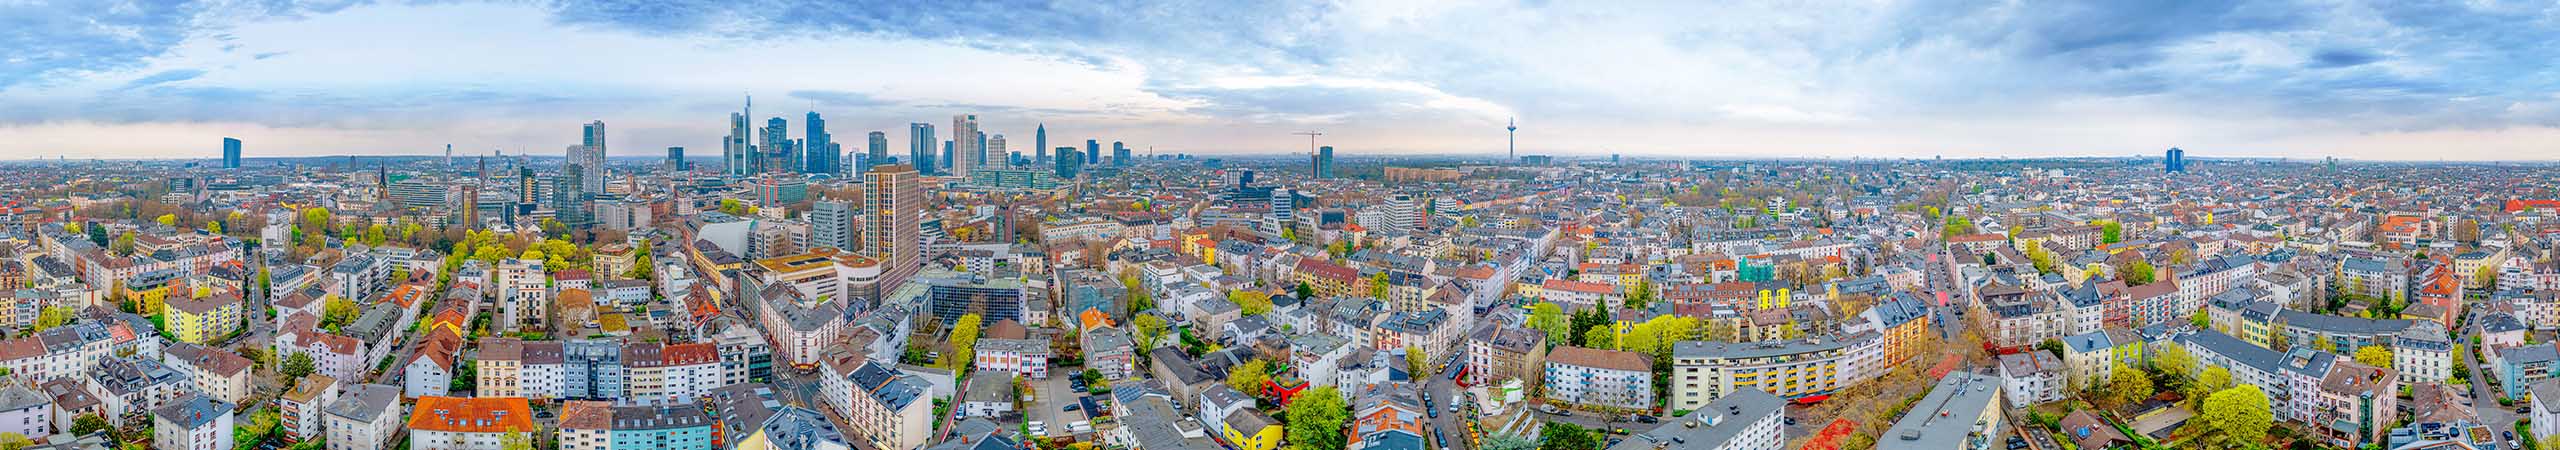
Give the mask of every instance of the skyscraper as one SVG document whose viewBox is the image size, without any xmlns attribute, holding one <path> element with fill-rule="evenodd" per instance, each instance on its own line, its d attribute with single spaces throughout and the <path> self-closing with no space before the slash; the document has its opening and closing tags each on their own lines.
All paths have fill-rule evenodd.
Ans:
<svg viewBox="0 0 2560 450">
<path fill-rule="evenodd" d="M 840 150 L 833 143 L 831 135 L 826 130 L 826 123 L 819 113 L 812 111 L 807 113 L 804 123 L 805 137 L 801 143 L 805 151 L 805 161 L 800 171 L 804 173 L 842 173 Z"/>
<path fill-rule="evenodd" d="M 986 148 L 982 150 L 982 158 L 993 157 L 1006 161 L 1002 165 L 1008 166 L 1012 164 L 1009 157 L 1002 156 L 1007 154 L 1005 138 L 1000 134 L 994 135 L 989 135 L 986 139 Z"/>
<path fill-rule="evenodd" d="M 1056 147 L 1055 170 L 1057 177 L 1063 180 L 1072 179 L 1080 169 L 1081 162 L 1083 153 L 1078 151 L 1073 147 Z"/>
<path fill-rule="evenodd" d="M 951 175 L 966 178 L 971 170 L 985 164 L 984 137 L 980 133 L 977 116 L 973 114 L 959 114 L 952 117 L 952 136 L 957 146 L 954 151 L 958 159 L 952 165 Z"/>
<path fill-rule="evenodd" d="M 1317 154 L 1314 169 L 1314 176 L 1317 178 L 1330 178 L 1334 177 L 1334 148 L 1331 146 L 1321 146 Z"/>
<path fill-rule="evenodd" d="M 750 144 L 750 124 L 752 109 L 752 96 L 747 99 L 746 107 L 740 112 L 732 114 L 730 132 L 724 139 L 722 156 L 724 165 L 723 172 L 726 176 L 733 178 L 742 178 L 757 172 L 756 164 L 761 160 L 755 156 L 755 150 Z"/>
<path fill-rule="evenodd" d="M 666 170 L 673 172 L 682 172 L 688 170 L 684 157 L 684 148 L 679 146 L 674 147 L 668 147 L 667 152 Z"/>
<path fill-rule="evenodd" d="M 2164 162 L 2166 172 L 2171 173 L 2182 173 L 2186 171 L 2186 164 L 2184 160 L 2184 152 L 2181 148 L 2172 148 L 2167 150 Z"/>
<path fill-rule="evenodd" d="M 911 133 L 910 154 L 907 162 L 912 168 L 920 173 L 931 173 L 936 165 L 936 153 L 935 144 L 938 140 L 935 135 L 933 125 L 926 123 L 911 123 L 910 128 Z"/>
<path fill-rule="evenodd" d="M 872 131 L 867 134 L 867 148 L 868 164 L 876 165 L 884 163 L 888 157 L 887 151 L 888 141 L 883 131 Z M 867 167 L 860 167 L 855 173 L 847 174 L 851 177 L 858 177 L 869 171 Z"/>
<path fill-rule="evenodd" d="M 1102 157 L 1099 144 L 1097 140 L 1089 139 L 1086 142 L 1086 151 L 1082 163 L 1087 164 L 1099 163 L 1102 159 Z"/>
<path fill-rule="evenodd" d="M 954 162 L 958 160 L 955 151 L 954 140 L 945 140 L 942 142 L 941 155 L 937 162 L 941 165 L 935 173 L 938 175 L 948 176 L 954 174 Z"/>
<path fill-rule="evenodd" d="M 1113 151 L 1113 166 L 1118 167 L 1125 167 L 1132 164 L 1131 154 L 1129 149 L 1122 141 L 1114 141 L 1112 145 Z"/>
<path fill-rule="evenodd" d="M 921 244 L 918 217 L 922 210 L 922 195 L 917 172 L 911 167 L 904 165 L 877 166 L 865 175 L 864 210 L 865 215 L 862 254 L 873 259 L 883 266 L 880 286 L 885 290 L 895 286 L 897 282 L 914 273 L 920 264 L 919 248 Z"/>
<path fill-rule="evenodd" d="M 590 206 L 593 192 L 587 190 L 588 181 L 583 179 L 586 171 L 582 164 L 572 162 L 564 165 L 560 174 L 554 178 L 551 202 L 555 219 L 573 229 L 591 224 L 592 216 Z"/>
<path fill-rule="evenodd" d="M 1034 164 L 1042 164 L 1047 163 L 1049 158 L 1048 153 L 1050 149 L 1045 128 L 1045 123 L 1038 125 L 1035 131 L 1035 155 Z"/>
<path fill-rule="evenodd" d="M 235 169 L 241 167 L 242 151 L 242 141 L 236 138 L 226 137 L 222 139 L 222 167 L 228 169 Z"/>
<path fill-rule="evenodd" d="M 763 172 L 796 172 L 800 167 L 792 139 L 788 135 L 787 120 L 781 117 L 771 117 L 760 131 L 762 138 L 759 147 Z"/>
<path fill-rule="evenodd" d="M 567 164 L 574 164 L 580 167 L 579 179 L 582 183 L 581 188 L 588 193 L 604 193 L 607 180 L 606 156 L 607 151 L 605 123 L 599 120 L 584 125 L 582 132 L 582 145 L 570 149 L 570 160 Z"/>
</svg>

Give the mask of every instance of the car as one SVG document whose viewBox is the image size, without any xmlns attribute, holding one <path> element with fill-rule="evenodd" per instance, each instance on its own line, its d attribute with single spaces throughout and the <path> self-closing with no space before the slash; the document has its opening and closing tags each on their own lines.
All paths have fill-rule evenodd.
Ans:
<svg viewBox="0 0 2560 450">
<path fill-rule="evenodd" d="M 1433 437 L 1436 445 L 1441 448 L 1447 448 L 1447 443 L 1445 437 L 1440 430 L 1435 429 L 1433 432 Z"/>
<path fill-rule="evenodd" d="M 1540 404 L 1537 409 L 1541 412 L 1549 414 L 1558 414 L 1560 409 L 1548 404 Z"/>
<path fill-rule="evenodd" d="M 1796 418 L 1792 417 L 1785 417 L 1783 421 L 1786 426 L 1795 426 L 1798 422 Z"/>
<path fill-rule="evenodd" d="M 1456 413 L 1460 411 L 1462 403 L 1458 403 L 1452 402 L 1448 407 L 1448 412 L 1452 413 Z"/>
<path fill-rule="evenodd" d="M 1432 419 L 1436 419 L 1439 414 L 1439 410 L 1426 408 L 1428 417 Z"/>
<path fill-rule="evenodd" d="M 1637 422 L 1648 424 L 1654 424 L 1659 423 L 1659 418 L 1655 416 L 1639 414 L 1635 416 Z"/>
<path fill-rule="evenodd" d="M 1076 411 L 1080 409 L 1080 403 L 1072 403 L 1062 407 L 1062 411 Z"/>
</svg>

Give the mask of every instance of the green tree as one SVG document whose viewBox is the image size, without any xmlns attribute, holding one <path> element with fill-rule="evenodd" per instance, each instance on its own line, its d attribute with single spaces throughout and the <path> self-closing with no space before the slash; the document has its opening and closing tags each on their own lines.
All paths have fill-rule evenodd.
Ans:
<svg viewBox="0 0 2560 450">
<path fill-rule="evenodd" d="M 1617 350 L 1616 333 L 1607 326 L 1588 328 L 1583 334 L 1583 339 L 1581 343 L 1583 347 L 1605 350 Z"/>
<path fill-rule="evenodd" d="M 2272 414 L 2268 397 L 2255 385 L 2241 385 L 2215 392 L 2205 401 L 2200 417 L 2207 433 L 2202 437 L 2218 444 L 2217 448 L 2244 448 L 2261 446 L 2272 423 Z"/>
<path fill-rule="evenodd" d="M 31 446 L 35 443 L 32 440 L 21 434 L 13 432 L 0 432 L 0 450 L 20 450 Z"/>
<path fill-rule="evenodd" d="M 1540 302 L 1532 306 L 1525 323 L 1528 328 L 1546 331 L 1550 343 L 1562 343 L 1567 342 L 1571 325 L 1560 306 L 1550 302 Z"/>
<path fill-rule="evenodd" d="M 1537 442 L 1527 438 L 1498 433 L 1488 433 L 1482 439 L 1482 450 L 1537 450 Z"/>
<path fill-rule="evenodd" d="M 1405 357 L 1411 377 L 1415 379 L 1428 379 L 1431 373 L 1426 354 L 1420 346 L 1408 345 L 1405 349 Z"/>
<path fill-rule="evenodd" d="M 974 357 L 974 345 L 982 331 L 981 327 L 982 317 L 974 313 L 963 315 L 951 325 L 947 341 L 950 351 L 944 354 L 941 365 L 958 373 L 967 367 Z"/>
<path fill-rule="evenodd" d="M 286 358 L 281 367 L 281 373 L 290 379 L 300 379 L 310 374 L 316 370 L 314 360 L 305 352 L 295 352 Z"/>
<path fill-rule="evenodd" d="M 2106 394 L 2106 399 L 2119 406 L 2135 404 L 2154 395 L 2154 385 L 2147 372 L 2135 369 L 2123 364 L 2116 364 L 2112 368 Z"/>
<path fill-rule="evenodd" d="M 1255 358 L 1231 368 L 1225 380 L 1226 384 L 1231 388 L 1250 395 L 1258 395 L 1267 381 L 1271 379 L 1269 371 L 1270 367 L 1269 361 L 1259 358 Z"/>
<path fill-rule="evenodd" d="M 1291 450 L 1343 450 L 1346 444 L 1346 437 L 1343 430 L 1350 416 L 1348 406 L 1336 387 L 1323 385 L 1297 395 L 1284 409 L 1285 425 L 1283 438 L 1291 444 Z"/>
<path fill-rule="evenodd" d="M 2181 381 L 2194 376 L 2197 360 L 2181 345 L 2172 342 L 2159 344 L 2157 348 L 2153 349 L 2151 363 L 2154 369 L 2176 377 Z"/>
<path fill-rule="evenodd" d="M 513 431 L 505 433 L 501 437 L 501 450 L 536 450 L 531 436 L 528 433 L 521 431 Z"/>
<path fill-rule="evenodd" d="M 2204 369 L 2194 383 L 2189 384 L 2186 391 L 2187 401 L 2187 406 L 2192 409 L 2201 407 L 2203 402 L 2209 395 L 2230 388 L 2235 385 L 2232 376 L 2226 368 L 2219 366 L 2213 366 Z"/>
<path fill-rule="evenodd" d="M 1539 438 L 1541 450 L 1601 450 L 1602 444 L 1595 430 L 1588 430 L 1576 424 L 1565 422 L 1555 422 L 1542 427 Z"/>
<path fill-rule="evenodd" d="M 1270 299 L 1270 294 L 1254 290 L 1236 290 L 1228 292 L 1228 300 L 1238 306 L 1243 315 L 1256 316 L 1267 314 L 1273 310 L 1274 305 Z"/>
<path fill-rule="evenodd" d="M 1311 286 L 1304 282 L 1296 283 L 1294 290 L 1296 297 L 1302 301 L 1312 298 L 1314 294 Z"/>
<path fill-rule="evenodd" d="M 167 226 L 176 226 L 177 218 L 174 214 L 164 214 L 159 216 L 155 219 L 157 222 Z"/>
<path fill-rule="evenodd" d="M 83 435 L 108 430 L 112 424 L 102 415 L 95 413 L 86 413 L 75 417 L 70 433 L 74 435 Z"/>
<path fill-rule="evenodd" d="M 136 234 L 131 231 L 127 231 L 118 235 L 110 246 L 110 250 L 119 256 L 129 256 L 135 253 L 136 249 Z"/>
<path fill-rule="evenodd" d="M 2136 259 L 2117 268 L 2118 275 L 2131 286 L 2145 285 L 2154 282 L 2157 275 L 2155 267 L 2146 260 Z"/>
<path fill-rule="evenodd" d="M 1141 353 L 1156 348 L 1166 334 L 1167 327 L 1163 319 L 1151 314 L 1140 314 L 1131 320 L 1135 330 L 1133 337 L 1139 347 Z"/>
<path fill-rule="evenodd" d="M 2123 228 L 2121 223 L 2113 220 L 2099 220 L 2093 222 L 2101 227 L 2101 242 L 2109 244 L 2123 242 L 2122 236 Z"/>
<path fill-rule="evenodd" d="M 1391 286 L 1387 272 L 1381 271 L 1371 275 L 1369 279 L 1369 293 L 1370 297 L 1378 299 L 1388 299 Z"/>
<path fill-rule="evenodd" d="M 69 323 L 74 317 L 76 310 L 68 306 L 46 306 L 40 312 L 32 331 L 42 331 Z"/>
<path fill-rule="evenodd" d="M 2394 352 L 2388 347 L 2377 345 L 2368 345 L 2354 352 L 2354 359 L 2358 362 L 2368 366 L 2382 368 L 2394 368 Z"/>
</svg>

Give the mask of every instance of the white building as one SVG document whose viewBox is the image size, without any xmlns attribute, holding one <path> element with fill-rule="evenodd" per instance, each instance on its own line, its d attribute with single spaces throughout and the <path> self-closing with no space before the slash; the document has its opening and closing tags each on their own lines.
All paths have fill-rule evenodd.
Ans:
<svg viewBox="0 0 2560 450">
<path fill-rule="evenodd" d="M 153 448 L 179 450 L 232 450 L 235 446 L 233 432 L 234 420 L 233 405 L 201 395 L 190 395 L 153 410 L 154 423 Z"/>
<path fill-rule="evenodd" d="M 547 321 L 551 294 L 542 260 L 532 259 L 511 258 L 502 261 L 497 269 L 499 306 L 498 323 L 505 330 L 515 330 L 524 325 L 544 325 Z"/>
<path fill-rule="evenodd" d="M 327 422 L 324 433 L 331 449 L 384 450 L 401 424 L 399 412 L 402 388 L 388 385 L 357 385 L 325 408 Z"/>
</svg>

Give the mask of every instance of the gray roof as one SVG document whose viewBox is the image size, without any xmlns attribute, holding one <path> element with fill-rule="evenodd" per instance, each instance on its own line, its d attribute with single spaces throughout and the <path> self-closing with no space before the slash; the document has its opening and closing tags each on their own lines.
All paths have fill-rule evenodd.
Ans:
<svg viewBox="0 0 2560 450">
<path fill-rule="evenodd" d="M 1853 339 L 1837 339 L 1808 338 L 1786 341 L 1762 342 L 1681 341 L 1675 342 L 1673 351 L 1674 358 L 1722 358 L 1726 359 L 1771 357 L 1837 350 Z"/>
<path fill-rule="evenodd" d="M 2193 350 L 2207 351 L 2264 373 L 2275 373 L 2281 367 L 2282 355 L 2269 349 L 2252 344 L 2214 330 L 2206 329 L 2179 337 L 2178 341 Z"/>
<path fill-rule="evenodd" d="M 2411 321 L 2403 319 L 2368 319 L 2328 315 L 2290 310 L 2283 310 L 2278 313 L 2278 319 L 2289 327 L 2334 334 L 2373 336 L 2384 336 L 2396 334 L 2406 329 Z"/>
<path fill-rule="evenodd" d="M 47 407 L 53 403 L 52 399 L 22 384 L 10 383 L 5 390 L 0 390 L 0 411 L 16 411 L 28 409 Z"/>
<path fill-rule="evenodd" d="M 192 429 L 209 425 L 217 420 L 223 415 L 231 414 L 234 405 L 203 395 L 190 395 L 174 400 L 153 411 L 156 417 L 184 428 Z"/>
<path fill-rule="evenodd" d="M 1930 450 L 1966 448 L 1963 444 L 1978 424 L 1973 420 L 1984 414 L 1985 410 L 1997 407 L 2001 393 L 2000 382 L 1997 377 L 1971 372 L 1953 372 L 1939 380 L 1931 390 L 1889 428 L 1885 435 L 1877 438 L 1876 448 L 1885 450 L 1904 449 L 1926 449 Z M 1998 430 L 1980 430 L 1992 434 Z"/>
<path fill-rule="evenodd" d="M 816 411 L 798 407 L 786 406 L 774 412 L 761 426 L 773 448 L 783 450 L 804 450 L 818 448 L 849 448 L 843 434 L 826 418 Z"/>
<path fill-rule="evenodd" d="M 400 400 L 402 389 L 398 386 L 375 384 L 363 384 L 343 392 L 337 401 L 326 406 L 325 410 L 331 417 L 340 417 L 359 422 L 372 423 L 382 415 L 390 413 Z"/>
<path fill-rule="evenodd" d="M 1785 401 L 1764 391 L 1756 389 L 1742 389 L 1717 399 L 1676 420 L 1667 421 L 1653 429 L 1630 437 L 1610 448 L 1614 450 L 1629 450 L 1652 449 L 1662 445 L 1669 445 L 1673 448 L 1724 448 L 1750 426 L 1783 412 Z M 1780 427 L 1779 441 L 1784 441 L 1784 428 Z"/>
</svg>

